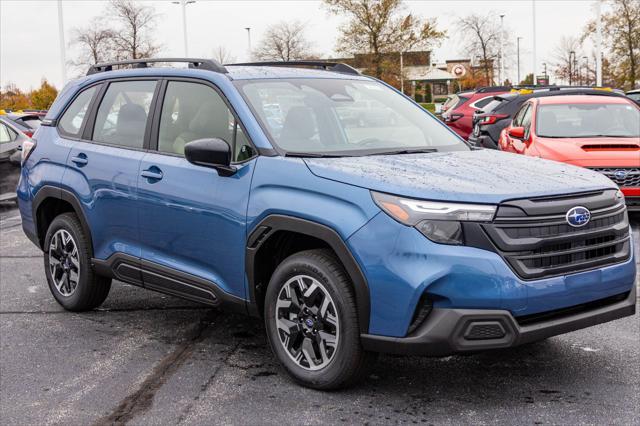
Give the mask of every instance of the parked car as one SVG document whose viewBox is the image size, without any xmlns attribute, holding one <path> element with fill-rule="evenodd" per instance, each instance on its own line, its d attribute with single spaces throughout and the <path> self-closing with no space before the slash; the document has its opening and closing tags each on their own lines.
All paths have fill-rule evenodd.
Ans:
<svg viewBox="0 0 640 426">
<path fill-rule="evenodd" d="M 465 140 L 467 140 L 472 130 L 472 119 L 474 111 L 484 108 L 488 103 L 492 101 L 494 96 L 504 93 L 508 93 L 511 89 L 510 87 L 486 87 L 473 91 L 461 92 L 453 97 L 444 104 L 448 107 L 442 114 L 443 121 L 453 130 Z"/>
<path fill-rule="evenodd" d="M 277 359 L 298 383 L 321 390 L 347 386 L 363 376 L 375 352 L 438 356 L 514 346 L 634 314 L 636 267 L 625 204 L 617 186 L 602 174 L 554 162 L 486 150 L 472 150 L 438 119 L 388 85 L 342 64 L 319 62 L 260 63 L 227 65 L 204 59 L 143 59 L 92 66 L 87 77 L 69 83 L 55 101 L 32 144 L 23 144 L 23 166 L 17 195 L 25 234 L 44 252 L 44 270 L 53 297 L 68 311 L 94 309 L 106 299 L 113 278 L 142 287 L 263 318 L 269 343 Z M 353 108 L 362 113 L 361 101 L 372 101 L 372 108 L 386 108 L 398 117 L 395 126 L 345 126 L 335 108 Z M 189 62 L 189 68 L 153 68 L 155 62 Z M 285 119 L 274 127 L 272 116 L 280 111 Z M 133 69 L 110 71 L 130 65 Z"/>
<path fill-rule="evenodd" d="M 640 89 L 635 89 L 637 90 L 632 90 L 626 93 L 626 95 L 639 105 L 640 105 Z"/>
<path fill-rule="evenodd" d="M 640 108 L 627 98 L 616 96 L 570 95 L 533 98 L 524 103 L 509 126 L 502 133 L 500 141 L 501 150 L 559 161 L 588 168 L 603 173 L 618 185 L 626 197 L 628 209 L 640 211 Z"/>
<path fill-rule="evenodd" d="M 491 149 L 499 149 L 499 141 L 501 132 L 511 121 L 524 102 L 530 99 L 539 97 L 573 95 L 579 94 L 605 96 L 624 96 L 613 91 L 591 88 L 584 88 L 569 86 L 565 87 L 559 86 L 549 86 L 530 89 L 514 90 L 510 93 L 498 95 L 481 110 L 475 111 L 472 120 L 473 130 L 467 141 L 473 146 Z"/>
<path fill-rule="evenodd" d="M 0 117 L 0 202 L 13 201 L 16 199 L 16 190 L 20 174 L 21 147 L 25 140 L 29 139 L 27 136 L 20 132 L 12 122 Z"/>
<path fill-rule="evenodd" d="M 21 132 L 30 137 L 32 136 L 34 132 L 38 129 L 41 123 L 42 117 L 40 113 L 9 112 L 8 112 L 3 112 L 5 113 L 0 113 L 0 117 L 12 122 L 14 126 L 18 128 L 20 132 Z"/>
</svg>

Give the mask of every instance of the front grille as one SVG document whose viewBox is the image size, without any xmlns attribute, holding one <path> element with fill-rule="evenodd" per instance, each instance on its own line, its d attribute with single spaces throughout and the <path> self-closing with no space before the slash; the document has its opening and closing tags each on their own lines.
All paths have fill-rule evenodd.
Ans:
<svg viewBox="0 0 640 426">
<path fill-rule="evenodd" d="M 620 187 L 640 187 L 640 168 L 589 168 L 592 170 L 602 173 L 616 183 Z"/>
<path fill-rule="evenodd" d="M 620 262 L 630 258 L 630 245 L 629 224 L 625 206 L 615 196 L 615 191 L 604 191 L 600 193 L 578 197 L 574 200 L 562 198 L 541 201 L 529 200 L 508 201 L 509 209 L 502 209 L 507 214 L 499 215 L 493 223 L 482 225 L 497 251 L 522 279 L 538 279 L 544 277 L 573 273 Z M 568 224 L 565 216 L 570 206 L 581 205 L 591 210 L 591 221 L 586 225 L 578 229 Z M 530 211 L 535 209 L 535 215 L 527 215 L 527 206 Z"/>
</svg>

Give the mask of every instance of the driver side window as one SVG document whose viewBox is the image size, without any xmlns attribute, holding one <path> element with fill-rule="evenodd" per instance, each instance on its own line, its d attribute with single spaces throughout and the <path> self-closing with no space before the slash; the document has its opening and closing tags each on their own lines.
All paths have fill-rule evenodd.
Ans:
<svg viewBox="0 0 640 426">
<path fill-rule="evenodd" d="M 243 161 L 254 156 L 254 151 L 235 118 L 220 95 L 212 88 L 203 84 L 186 82 L 170 81 L 167 86 L 161 114 L 158 141 L 158 151 L 166 153 L 184 155 L 184 148 L 187 143 L 195 140 L 209 138 L 217 138 L 222 139 L 228 143 L 231 149 L 233 162 Z"/>
<path fill-rule="evenodd" d="M 514 118 L 512 123 L 512 127 L 520 127 L 522 126 L 522 122 L 524 115 L 529 107 L 529 104 L 524 104 L 516 114 Z"/>
</svg>

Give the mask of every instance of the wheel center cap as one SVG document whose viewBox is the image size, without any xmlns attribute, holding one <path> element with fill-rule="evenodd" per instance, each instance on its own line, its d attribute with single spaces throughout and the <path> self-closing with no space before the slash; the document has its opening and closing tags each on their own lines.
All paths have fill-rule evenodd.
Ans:
<svg viewBox="0 0 640 426">
<path fill-rule="evenodd" d="M 313 319 L 309 318 L 308 317 L 305 321 L 305 325 L 310 328 L 314 326 L 314 322 Z"/>
</svg>

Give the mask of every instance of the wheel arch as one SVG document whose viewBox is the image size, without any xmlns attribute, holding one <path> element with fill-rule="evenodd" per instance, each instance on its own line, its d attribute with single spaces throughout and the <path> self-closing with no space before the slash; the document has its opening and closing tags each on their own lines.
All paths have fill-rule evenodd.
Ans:
<svg viewBox="0 0 640 426">
<path fill-rule="evenodd" d="M 291 216 L 281 215 L 269 215 L 257 224 L 248 235 L 245 257 L 245 270 L 248 282 L 249 297 L 248 304 L 249 313 L 256 316 L 262 316 L 264 291 L 268 282 L 264 282 L 261 278 L 261 268 L 266 268 L 261 263 L 261 259 L 273 243 L 278 241 L 279 236 L 286 235 L 292 238 L 304 238 L 313 248 L 324 247 L 331 249 L 342 264 L 350 278 L 353 286 L 358 314 L 359 325 L 361 333 L 367 333 L 369 328 L 370 306 L 370 295 L 367 282 L 363 272 L 344 241 L 334 229 L 319 223 Z M 270 277 L 275 267 L 271 268 L 266 269 L 272 269 L 268 275 Z"/>
<path fill-rule="evenodd" d="M 46 185 L 39 189 L 34 198 L 32 205 L 34 222 L 38 241 L 41 249 L 43 249 L 46 233 L 49 225 L 54 218 L 58 215 L 65 212 L 71 212 L 75 213 L 81 223 L 82 229 L 91 244 L 90 250 L 93 254 L 93 242 L 90 229 L 80 202 L 76 196 L 71 192 L 58 187 Z"/>
</svg>

